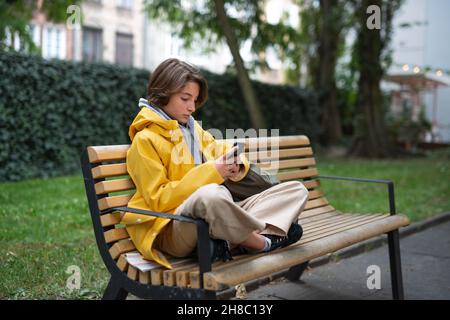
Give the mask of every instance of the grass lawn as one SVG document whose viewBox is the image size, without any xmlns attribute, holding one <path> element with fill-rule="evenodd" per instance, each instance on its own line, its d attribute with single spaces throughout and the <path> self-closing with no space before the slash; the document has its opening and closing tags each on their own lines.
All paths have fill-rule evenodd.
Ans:
<svg viewBox="0 0 450 320">
<path fill-rule="evenodd" d="M 15 183 L 0 183 L 0 238 L 2 245 L 0 249 L 0 299 L 91 299 L 100 298 L 108 280 L 108 273 L 101 260 L 95 242 L 81 175 L 55 178 L 32 180 Z M 450 164 L 448 152 L 435 152 L 426 158 L 405 160 L 389 160 L 329 159 L 318 156 L 318 168 L 320 174 L 371 178 L 378 179 L 392 179 L 395 185 L 397 212 L 407 214 L 413 222 L 421 220 L 438 213 L 450 211 Z M 346 212 L 388 212 L 387 189 L 385 185 L 329 180 L 321 180 L 322 188 L 326 192 L 329 202 L 339 210 Z M 70 265 L 77 265 L 81 271 L 81 289 L 72 292 L 66 289 L 66 282 L 70 275 L 66 271 Z"/>
<path fill-rule="evenodd" d="M 330 175 L 379 179 L 388 179 L 394 182 L 396 206 L 397 213 L 406 214 L 412 222 L 423 220 L 436 214 L 450 211 L 450 157 L 448 153 L 435 152 L 426 158 L 386 160 L 330 159 L 317 157 L 319 175 Z M 344 212 L 366 213 L 389 212 L 389 204 L 387 188 L 385 184 L 322 179 L 321 184 L 329 202 L 337 209 Z"/>
</svg>

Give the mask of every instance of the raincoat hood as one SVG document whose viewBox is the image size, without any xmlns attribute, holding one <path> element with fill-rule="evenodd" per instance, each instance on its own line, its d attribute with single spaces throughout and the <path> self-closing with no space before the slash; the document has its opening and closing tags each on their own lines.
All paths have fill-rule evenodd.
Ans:
<svg viewBox="0 0 450 320">
<path fill-rule="evenodd" d="M 141 131 L 145 128 L 150 127 L 153 125 L 159 127 L 160 131 L 167 131 L 174 130 L 178 128 L 178 121 L 174 120 L 167 120 L 163 118 L 158 114 L 154 111 L 148 108 L 143 107 L 133 121 L 129 128 L 129 136 L 132 142 L 137 132 Z"/>
</svg>

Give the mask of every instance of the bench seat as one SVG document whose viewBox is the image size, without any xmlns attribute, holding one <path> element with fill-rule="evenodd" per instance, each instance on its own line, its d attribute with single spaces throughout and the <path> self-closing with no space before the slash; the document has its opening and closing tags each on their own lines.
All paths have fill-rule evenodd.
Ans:
<svg viewBox="0 0 450 320">
<path fill-rule="evenodd" d="M 302 239 L 293 245 L 265 254 L 239 255 L 232 260 L 225 263 L 219 261 L 212 265 L 212 271 L 204 273 L 204 283 L 205 289 L 215 291 L 222 291 L 239 284 L 272 274 L 325 255 L 378 235 L 400 228 L 409 224 L 409 220 L 405 215 L 371 214 L 352 214 L 333 211 L 331 212 L 300 218 L 299 223 L 303 226 L 304 232 Z M 175 286 L 191 288 L 200 288 L 198 265 L 195 259 L 170 259 L 174 266 L 173 270 L 157 267 L 152 267 L 151 261 L 147 266 L 150 270 L 130 273 L 133 280 L 138 280 L 144 284 Z M 129 263 L 128 268 L 139 269 L 140 265 Z M 122 268 L 124 272 L 126 268 Z"/>
</svg>

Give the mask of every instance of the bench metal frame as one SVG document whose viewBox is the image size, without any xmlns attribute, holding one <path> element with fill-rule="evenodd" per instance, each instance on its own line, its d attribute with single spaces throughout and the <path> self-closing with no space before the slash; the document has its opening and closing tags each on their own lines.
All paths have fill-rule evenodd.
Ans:
<svg viewBox="0 0 450 320">
<path fill-rule="evenodd" d="M 128 292 L 140 298 L 163 299 L 217 299 L 216 291 L 204 290 L 203 274 L 211 270 L 209 227 L 206 221 L 202 219 L 194 219 L 189 217 L 126 207 L 116 207 L 101 211 L 98 206 L 98 200 L 108 195 L 97 195 L 95 191 L 95 183 L 103 181 L 105 179 L 94 179 L 92 175 L 92 169 L 102 163 L 91 164 L 86 149 L 81 156 L 81 165 L 84 178 L 85 188 L 94 229 L 97 245 L 103 260 L 111 276 L 102 299 L 126 299 Z M 181 221 L 196 224 L 198 237 L 197 250 L 199 273 L 200 289 L 186 288 L 158 285 L 147 285 L 131 279 L 123 272 L 119 268 L 109 252 L 111 245 L 106 243 L 104 233 L 108 228 L 112 229 L 115 226 L 103 227 L 99 216 L 115 211 L 124 211 Z M 398 229 L 387 232 L 389 251 L 392 290 L 394 299 L 404 299 L 400 252 L 399 237 Z M 390 210 L 390 215 L 396 215 L 394 189 L 393 181 L 360 178 L 329 176 L 317 176 L 318 179 L 328 179 L 375 183 L 382 183 L 387 185 Z M 289 269 L 286 276 L 289 280 L 294 281 L 299 279 L 308 265 L 309 260 Z"/>
</svg>

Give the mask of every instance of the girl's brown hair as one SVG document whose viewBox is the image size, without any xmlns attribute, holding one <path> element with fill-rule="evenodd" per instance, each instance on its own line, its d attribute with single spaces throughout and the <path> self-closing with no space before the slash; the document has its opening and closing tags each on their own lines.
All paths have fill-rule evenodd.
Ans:
<svg viewBox="0 0 450 320">
<path fill-rule="evenodd" d="M 207 82 L 203 75 L 201 74 L 199 69 L 187 63 L 174 58 L 163 61 L 153 72 L 150 78 L 147 89 L 147 100 L 158 107 L 163 107 L 167 105 L 171 96 L 172 95 L 180 91 L 185 86 L 187 82 L 192 81 L 199 85 L 199 95 L 196 101 L 196 109 L 200 108 L 206 101 L 208 97 L 208 87 Z"/>
</svg>

